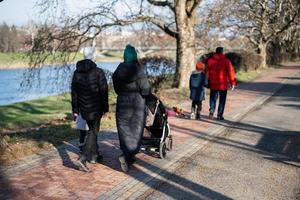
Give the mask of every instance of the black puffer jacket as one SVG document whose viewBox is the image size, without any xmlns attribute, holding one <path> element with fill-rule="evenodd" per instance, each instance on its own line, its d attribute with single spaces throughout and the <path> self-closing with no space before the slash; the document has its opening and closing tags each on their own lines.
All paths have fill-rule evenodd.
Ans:
<svg viewBox="0 0 300 200">
<path fill-rule="evenodd" d="M 117 99 L 116 116 L 117 125 L 120 143 L 120 146 L 124 154 L 128 157 L 132 156 L 138 152 L 140 148 L 144 125 L 145 125 L 145 101 L 144 96 L 150 95 L 150 86 L 146 76 L 142 68 L 133 62 L 134 63 L 121 63 L 116 70 L 113 75 L 113 82 L 115 91 L 118 95 Z"/>
<path fill-rule="evenodd" d="M 92 60 L 87 59 L 79 61 L 76 65 L 76 69 L 73 76 L 71 88 L 72 102 L 72 107 L 73 113 L 80 113 L 85 120 L 92 120 L 96 119 L 109 110 L 108 101 L 108 87 L 106 78 L 104 72 L 99 68 L 97 66 Z"/>
</svg>

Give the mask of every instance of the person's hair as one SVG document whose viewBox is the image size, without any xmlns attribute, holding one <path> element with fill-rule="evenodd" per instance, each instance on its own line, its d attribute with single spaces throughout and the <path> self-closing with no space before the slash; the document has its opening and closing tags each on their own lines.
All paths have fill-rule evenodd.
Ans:
<svg viewBox="0 0 300 200">
<path fill-rule="evenodd" d="M 218 54 L 222 54 L 224 50 L 224 48 L 222 47 L 217 47 L 216 50 L 217 55 Z"/>
</svg>

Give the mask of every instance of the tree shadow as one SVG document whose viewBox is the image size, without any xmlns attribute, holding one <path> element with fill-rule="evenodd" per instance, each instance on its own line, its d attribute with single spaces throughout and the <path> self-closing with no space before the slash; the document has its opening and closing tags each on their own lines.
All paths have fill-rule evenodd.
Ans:
<svg viewBox="0 0 300 200">
<path fill-rule="evenodd" d="M 142 171 L 131 171 L 129 174 L 130 176 L 139 181 L 142 182 L 151 188 L 164 194 L 174 199 L 218 199 L 227 200 L 232 199 L 222 194 L 203 186 L 198 184 L 183 177 L 167 171 L 156 166 L 152 164 L 139 159 L 137 161 L 137 165 L 143 166 L 145 168 L 150 171 L 149 173 Z M 161 179 L 152 176 L 151 173 L 157 173 L 167 181 L 161 181 Z M 165 187 L 158 187 L 163 184 Z M 168 188 L 167 190 L 163 188 Z M 148 178 L 151 177 L 151 179 Z"/>
<path fill-rule="evenodd" d="M 42 127 L 38 129 L 25 132 L 20 132 L 8 134 L 9 140 L 13 141 L 11 144 L 17 143 L 23 141 L 32 141 L 41 151 L 34 154 L 38 156 L 45 157 L 45 152 L 49 152 L 49 149 L 43 150 L 46 145 L 50 145 L 55 148 L 62 160 L 62 164 L 67 167 L 74 168 L 76 167 L 71 160 L 69 156 L 68 152 L 73 152 L 71 153 L 79 154 L 79 149 L 75 147 L 75 143 L 71 143 L 65 142 L 78 137 L 79 133 L 72 129 L 71 124 L 59 124 L 55 125 L 51 125 L 51 127 L 45 126 L 47 127 Z M 15 154 L 15 158 L 23 160 L 26 160 L 27 155 L 23 158 L 19 158 L 19 156 Z"/>
<path fill-rule="evenodd" d="M 221 122 L 202 119 L 205 122 L 220 126 L 227 128 L 226 132 L 231 132 L 235 130 L 240 130 L 252 132 L 261 134 L 262 136 L 258 143 L 254 146 L 245 143 L 230 139 L 218 136 L 211 136 L 210 134 L 198 131 L 193 129 L 180 127 L 175 125 L 172 126 L 174 130 L 180 131 L 185 134 L 191 135 L 200 139 L 236 148 L 243 150 L 257 153 L 273 158 L 277 160 L 286 160 L 296 162 L 300 164 L 300 158 L 299 160 L 300 150 L 300 131 L 285 131 L 268 128 L 244 123 L 240 122 L 233 122 L 228 120 Z"/>
<path fill-rule="evenodd" d="M 0 171 L 0 199 L 12 199 L 16 196 L 16 192 L 12 187 L 7 177 Z"/>
<path fill-rule="evenodd" d="M 300 77 L 280 77 L 278 78 L 282 79 L 295 80 L 300 80 Z"/>
<path fill-rule="evenodd" d="M 6 199 L 8 198 L 13 199 L 15 196 L 17 192 L 18 191 L 14 191 L 8 178 L 3 171 L 3 170 L 0 164 L 0 199 Z M 3 138 L 0 134 L 0 160 L 2 160 L 2 157 L 6 147 L 4 145 L 1 140 L 3 140 Z"/>
<path fill-rule="evenodd" d="M 280 106 L 286 107 L 290 107 L 296 109 L 300 109 L 300 103 L 299 105 L 293 104 L 277 104 Z"/>
</svg>

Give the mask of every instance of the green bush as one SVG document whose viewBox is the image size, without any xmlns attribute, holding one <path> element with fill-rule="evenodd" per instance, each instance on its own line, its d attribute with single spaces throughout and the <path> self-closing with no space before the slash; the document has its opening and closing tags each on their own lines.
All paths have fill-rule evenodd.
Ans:
<svg viewBox="0 0 300 200">
<path fill-rule="evenodd" d="M 233 52 L 229 52 L 225 54 L 227 58 L 231 61 L 232 65 L 233 65 L 236 72 L 240 71 L 242 66 L 242 56 L 240 54 Z"/>
<path fill-rule="evenodd" d="M 262 57 L 256 53 L 255 52 L 247 51 L 241 51 L 239 52 L 229 52 L 225 54 L 227 58 L 231 61 L 234 67 L 236 73 L 237 72 L 242 71 L 255 70 L 259 68 L 260 68 L 262 61 Z M 213 53 L 211 52 L 200 56 L 200 60 L 206 64 L 207 64 L 208 59 L 212 57 Z"/>
<path fill-rule="evenodd" d="M 205 54 L 201 56 L 200 56 L 199 60 L 205 64 L 206 65 L 209 58 L 211 58 L 214 54 L 214 52 L 210 52 Z"/>
<path fill-rule="evenodd" d="M 146 72 L 148 76 L 148 80 L 149 80 L 155 93 L 159 90 L 163 88 L 170 88 L 173 86 L 174 76 L 176 69 L 176 65 L 173 59 L 168 57 L 162 56 L 152 56 L 150 57 L 146 57 L 141 59 L 140 61 L 141 65 L 145 67 Z"/>
</svg>

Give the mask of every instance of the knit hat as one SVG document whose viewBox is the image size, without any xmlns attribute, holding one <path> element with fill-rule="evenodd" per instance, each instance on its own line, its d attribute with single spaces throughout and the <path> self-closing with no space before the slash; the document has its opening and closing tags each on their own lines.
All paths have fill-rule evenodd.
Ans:
<svg viewBox="0 0 300 200">
<path fill-rule="evenodd" d="M 95 55 L 96 51 L 95 47 L 85 47 L 83 50 L 84 58 L 87 59 L 93 60 L 95 59 Z"/>
<path fill-rule="evenodd" d="M 196 65 L 196 70 L 203 70 L 204 68 L 204 64 L 200 61 L 198 61 Z"/>
<path fill-rule="evenodd" d="M 125 48 L 123 58 L 124 56 L 124 62 L 128 63 L 137 61 L 137 56 L 138 58 L 136 50 L 133 46 L 129 45 L 128 44 Z"/>
</svg>

